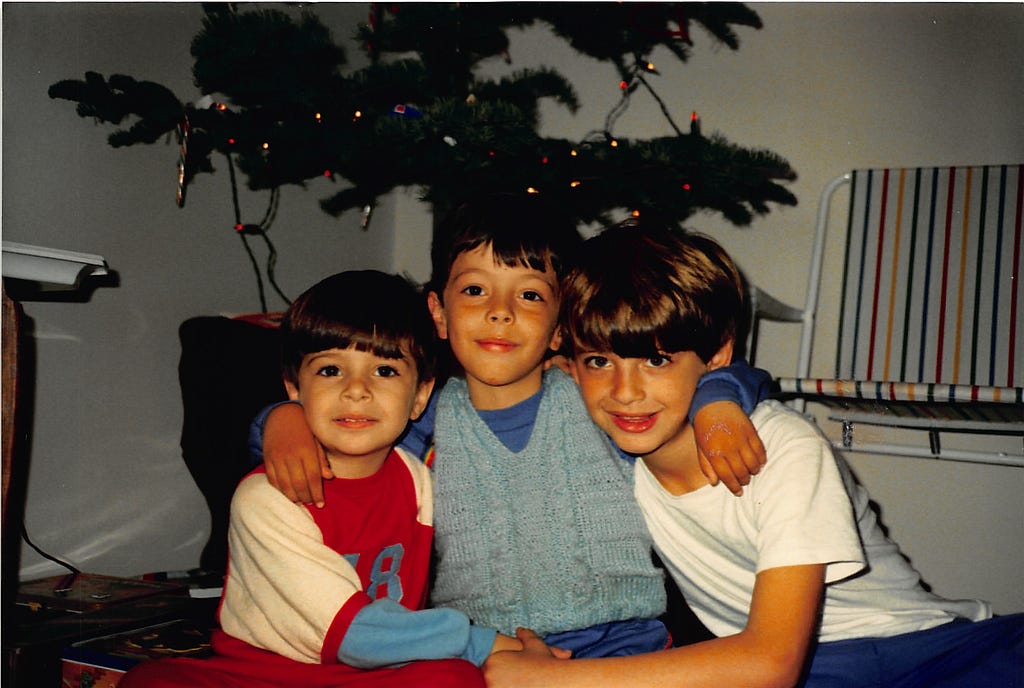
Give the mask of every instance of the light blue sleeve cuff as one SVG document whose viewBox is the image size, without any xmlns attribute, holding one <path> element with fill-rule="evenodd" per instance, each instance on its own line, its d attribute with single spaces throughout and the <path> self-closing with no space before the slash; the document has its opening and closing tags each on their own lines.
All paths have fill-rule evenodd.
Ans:
<svg viewBox="0 0 1024 688">
<path fill-rule="evenodd" d="M 469 629 L 470 633 L 467 650 L 463 658 L 471 662 L 477 666 L 481 666 L 491 654 L 496 639 L 497 633 L 496 629 L 479 626 L 471 625 Z"/>
<path fill-rule="evenodd" d="M 412 611 L 389 599 L 380 599 L 361 609 L 353 619 L 337 652 L 338 661 L 359 668 L 372 668 L 395 665 L 418 660 L 461 658 L 470 661 L 478 666 L 487 658 L 493 646 L 496 630 L 471 626 L 467 616 L 458 610 L 442 608 Z"/>
</svg>

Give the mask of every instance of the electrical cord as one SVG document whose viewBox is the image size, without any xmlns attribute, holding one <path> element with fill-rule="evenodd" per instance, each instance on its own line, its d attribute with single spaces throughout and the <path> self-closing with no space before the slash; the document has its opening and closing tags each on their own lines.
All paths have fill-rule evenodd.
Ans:
<svg viewBox="0 0 1024 688">
<path fill-rule="evenodd" d="M 41 556 L 69 570 L 74 575 L 78 575 L 82 572 L 78 568 L 69 563 L 47 553 L 40 548 L 30 539 L 24 524 L 22 524 L 21 531 L 22 538 L 26 544 Z"/>
</svg>

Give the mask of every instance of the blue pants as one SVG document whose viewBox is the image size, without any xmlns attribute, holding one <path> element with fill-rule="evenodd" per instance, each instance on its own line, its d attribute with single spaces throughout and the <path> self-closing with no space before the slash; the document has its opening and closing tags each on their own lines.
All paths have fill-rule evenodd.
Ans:
<svg viewBox="0 0 1024 688">
<path fill-rule="evenodd" d="M 642 619 L 604 623 L 582 629 L 550 634 L 544 638 L 545 644 L 573 651 L 572 658 L 584 658 L 622 656 L 647 653 L 665 649 L 670 645 L 669 633 L 661 621 L 654 619 Z"/>
<path fill-rule="evenodd" d="M 934 628 L 892 637 L 854 639 L 820 644 L 816 650 L 806 679 L 802 686 L 809 688 L 1024 688 L 1024 613 L 976 622 L 956 621 Z"/>
</svg>

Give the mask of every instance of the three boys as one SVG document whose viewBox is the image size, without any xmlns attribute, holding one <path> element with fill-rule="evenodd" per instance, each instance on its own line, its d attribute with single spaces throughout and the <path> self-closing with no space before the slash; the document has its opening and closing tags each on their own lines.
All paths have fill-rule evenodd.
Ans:
<svg viewBox="0 0 1024 688">
<path fill-rule="evenodd" d="M 413 425 L 410 436 L 434 434 L 437 566 L 431 603 L 463 610 L 477 622 L 511 634 L 517 626 L 530 626 L 576 657 L 647 652 L 665 647 L 670 639 L 657 617 L 666 606 L 661 574 L 650 562 L 650 539 L 632 494 L 630 467 L 590 420 L 573 382 L 557 368 L 546 369 L 546 358 L 559 347 L 558 314 L 561 276 L 581 244 L 574 224 L 533 196 L 496 195 L 462 205 L 439 229 L 432 251 L 433 274 L 427 301 L 439 335 L 450 342 L 457 372 L 438 395 L 434 429 Z M 740 481 L 758 469 L 758 440 L 742 408 L 725 401 L 711 418 L 709 436 L 723 435 L 738 451 L 724 453 L 737 462 Z M 266 462 L 280 475 L 289 475 L 288 458 L 266 451 Z M 740 373 L 759 379 L 761 372 L 745 367 Z M 271 445 L 268 422 L 266 444 Z"/>
</svg>

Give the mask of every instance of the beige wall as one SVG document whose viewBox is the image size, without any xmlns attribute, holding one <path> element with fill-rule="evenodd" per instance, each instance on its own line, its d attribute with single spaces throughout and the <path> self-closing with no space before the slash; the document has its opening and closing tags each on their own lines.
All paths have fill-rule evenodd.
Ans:
<svg viewBox="0 0 1024 688">
<path fill-rule="evenodd" d="M 208 527 L 203 504 L 184 467 L 177 444 L 181 415 L 176 376 L 178 324 L 190 315 L 257 310 L 254 281 L 234 235 L 225 170 L 197 182 L 183 211 L 173 207 L 174 145 L 112 150 L 104 142 L 105 131 L 74 115 L 72 105 L 47 98 L 48 84 L 86 71 L 121 72 L 171 85 L 191 98 L 188 42 L 200 25 L 199 5 L 3 5 L 3 232 L 6 239 L 102 253 L 121 274 L 121 287 L 99 291 L 87 304 L 26 304 L 40 331 L 38 407 L 27 524 L 38 545 L 90 571 L 120 574 L 194 567 Z M 680 68 L 666 54 L 653 56 L 663 75 L 653 82 L 679 123 L 698 110 L 705 134 L 718 130 L 735 143 L 771 149 L 787 157 L 800 176 L 792 186 L 801 204 L 776 211 L 741 231 L 714 216 L 696 216 L 689 226 L 718 236 L 756 281 L 787 301 L 802 302 L 818 192 L 830 178 L 859 166 L 1004 163 L 1024 161 L 1024 57 L 1024 4 L 839 4 L 775 3 L 753 5 L 765 22 L 762 31 L 740 31 L 741 49 L 734 54 L 695 28 L 693 58 Z M 942 595 L 985 597 L 1001 612 L 1024 611 L 1020 574 L 1024 567 L 1024 469 L 854 455 L 850 463 L 882 507 L 883 520 L 927 581 Z M 399 268 L 425 279 L 429 219 L 410 193 L 398 193 L 375 215 L 370 234 L 360 233 L 357 218 L 330 219 L 315 207 L 328 186 L 315 184 L 307 193 L 289 187 L 282 195 L 282 215 L 272 232 L 281 254 L 278 276 L 292 295 L 328 272 L 352 266 Z M 545 106 L 545 131 L 577 138 L 598 127 L 620 94 L 613 69 L 581 57 L 540 29 L 512 33 L 511 70 L 537 64 L 555 65 L 575 83 L 584 105 L 576 116 Z M 667 135 L 671 130 L 653 101 L 639 93 L 614 133 L 640 137 Z M 758 363 L 781 375 L 795 365 L 795 333 L 777 332 Z M 367 13 L 366 5 L 318 5 L 340 39 Z M 825 294 L 818 344 L 830 351 L 836 300 Z M 23 574 L 37 576 L 56 569 L 28 551 L 22 556 Z M 250 218 L 262 215 L 264 197 L 242 194 Z"/>
</svg>

